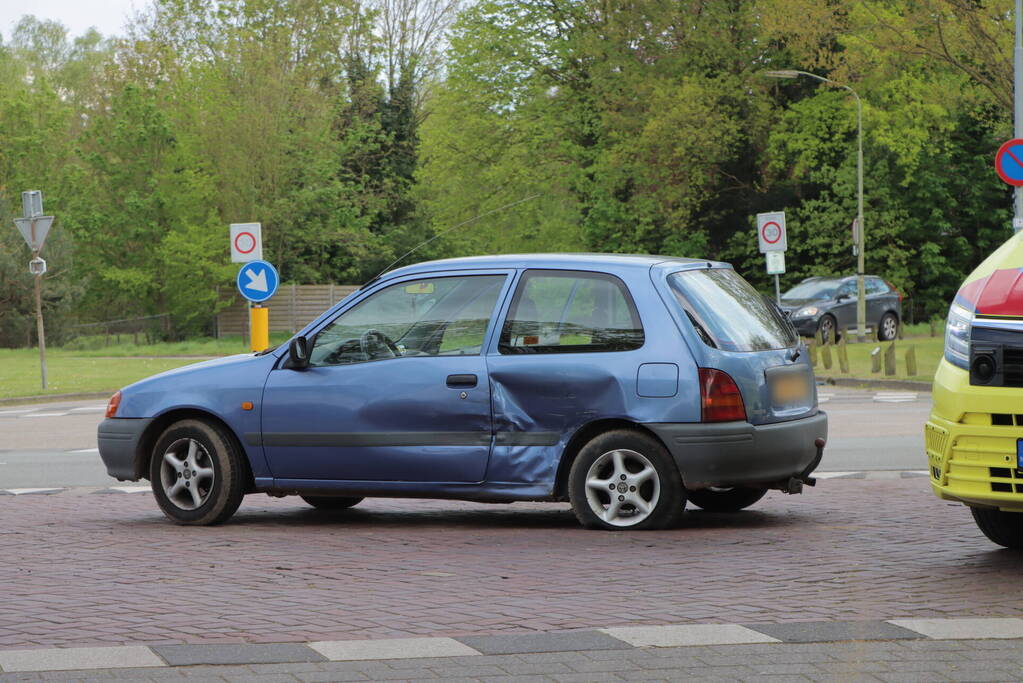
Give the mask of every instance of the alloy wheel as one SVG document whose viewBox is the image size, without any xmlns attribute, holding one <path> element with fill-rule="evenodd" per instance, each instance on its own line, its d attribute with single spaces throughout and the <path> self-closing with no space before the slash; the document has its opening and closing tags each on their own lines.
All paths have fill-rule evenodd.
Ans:
<svg viewBox="0 0 1023 683">
<path fill-rule="evenodd" d="M 596 459 L 588 469 L 585 479 L 587 501 L 593 513 L 606 523 L 614 526 L 627 527 L 639 524 L 652 514 L 657 505 L 660 495 L 660 481 L 654 466 L 644 455 L 632 450 L 617 449 L 605 453 Z"/>
<path fill-rule="evenodd" d="M 162 457 L 160 476 L 163 490 L 168 500 L 182 510 L 196 510 L 207 501 L 213 490 L 215 479 L 215 472 L 210 454 L 200 442 L 191 438 L 183 438 L 175 441 L 166 449 Z"/>
</svg>

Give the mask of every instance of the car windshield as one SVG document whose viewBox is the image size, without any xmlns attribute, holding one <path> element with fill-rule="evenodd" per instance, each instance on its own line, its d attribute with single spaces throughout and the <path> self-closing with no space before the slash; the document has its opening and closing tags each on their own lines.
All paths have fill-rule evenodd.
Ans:
<svg viewBox="0 0 1023 683">
<path fill-rule="evenodd" d="M 783 301 L 802 300 L 828 300 L 833 299 L 840 284 L 839 280 L 828 280 L 815 280 L 801 283 L 783 294 L 781 298 Z"/>
<path fill-rule="evenodd" d="M 673 293 L 703 341 L 710 346 L 729 351 L 757 351 L 788 348 L 799 342 L 796 332 L 773 305 L 769 305 L 762 295 L 732 269 L 714 268 L 676 272 L 667 279 Z"/>
</svg>

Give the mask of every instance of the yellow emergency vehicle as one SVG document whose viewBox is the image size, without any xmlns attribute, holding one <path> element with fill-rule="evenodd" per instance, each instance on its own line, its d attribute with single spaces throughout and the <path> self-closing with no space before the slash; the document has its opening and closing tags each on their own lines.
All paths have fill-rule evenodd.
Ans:
<svg viewBox="0 0 1023 683">
<path fill-rule="evenodd" d="M 944 356 L 934 377 L 932 413 L 925 427 L 925 441 L 934 493 L 942 499 L 961 502 L 969 506 L 979 529 L 993 542 L 1011 548 L 1023 548 L 1023 231 L 1010 238 L 966 279 L 950 307 L 945 334 Z"/>
</svg>

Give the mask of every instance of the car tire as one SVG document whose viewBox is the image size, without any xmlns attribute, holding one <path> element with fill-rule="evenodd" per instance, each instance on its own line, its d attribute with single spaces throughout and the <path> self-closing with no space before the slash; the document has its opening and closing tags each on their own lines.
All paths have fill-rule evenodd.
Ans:
<svg viewBox="0 0 1023 683">
<path fill-rule="evenodd" d="M 824 314 L 820 319 L 818 325 L 818 331 L 821 336 L 822 343 L 837 343 L 839 336 L 837 322 L 834 316 L 830 314 Z"/>
<path fill-rule="evenodd" d="M 161 435 L 154 446 L 150 463 L 150 481 L 154 495 L 162 511 L 170 520 L 183 525 L 214 525 L 227 520 L 239 507 L 246 488 L 246 469 L 233 439 L 219 427 L 201 419 L 186 419 L 171 424 Z"/>
<path fill-rule="evenodd" d="M 361 497 L 333 496 L 306 496 L 302 495 L 301 499 L 311 506 L 319 510 L 332 511 L 347 509 L 353 507 L 365 499 Z"/>
<path fill-rule="evenodd" d="M 888 312 L 883 315 L 878 324 L 877 333 L 877 337 L 879 341 L 894 341 L 898 335 L 898 320 L 894 313 Z"/>
<path fill-rule="evenodd" d="M 728 488 L 712 488 L 687 491 L 688 500 L 705 511 L 710 512 L 736 512 L 749 507 L 759 501 L 767 492 L 767 488 L 741 487 L 732 487 Z"/>
<path fill-rule="evenodd" d="M 663 529 L 675 524 L 685 508 L 685 490 L 676 464 L 660 442 L 651 436 L 637 431 L 623 429 L 606 432 L 595 437 L 582 448 L 572 465 L 568 482 L 569 496 L 575 516 L 585 528 L 606 530 Z"/>
<path fill-rule="evenodd" d="M 1018 549 L 1023 548 L 1023 513 L 1013 512 L 1007 512 L 995 509 L 981 508 L 970 508 L 975 522 L 978 527 L 988 539 L 997 544 L 1007 548 Z"/>
</svg>

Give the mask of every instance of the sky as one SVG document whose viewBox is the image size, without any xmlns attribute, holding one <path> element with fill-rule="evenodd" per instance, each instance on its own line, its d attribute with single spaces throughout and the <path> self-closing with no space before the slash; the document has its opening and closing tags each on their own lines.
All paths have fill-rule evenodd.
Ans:
<svg viewBox="0 0 1023 683">
<path fill-rule="evenodd" d="M 56 20 L 68 27 L 71 35 L 76 36 L 83 34 L 89 27 L 94 27 L 105 36 L 121 34 L 125 21 L 135 10 L 146 6 L 147 0 L 0 0 L 0 32 L 5 39 L 9 38 L 17 21 L 25 14 L 32 14 L 39 18 Z"/>
</svg>

